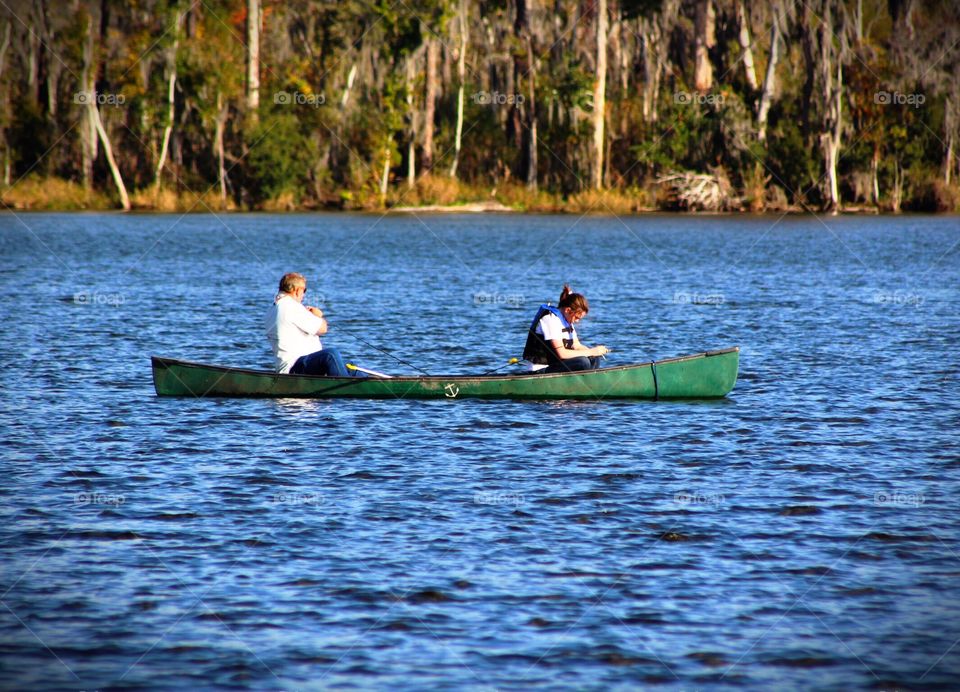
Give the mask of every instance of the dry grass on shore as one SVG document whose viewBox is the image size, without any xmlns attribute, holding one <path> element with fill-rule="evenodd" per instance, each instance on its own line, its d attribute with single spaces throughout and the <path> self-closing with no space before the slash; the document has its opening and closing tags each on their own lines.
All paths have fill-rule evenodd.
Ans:
<svg viewBox="0 0 960 692">
<path fill-rule="evenodd" d="M 579 193 L 568 198 L 564 210 L 572 213 L 583 214 L 587 213 L 625 215 L 647 211 L 655 211 L 652 201 L 653 197 L 648 191 L 638 188 L 621 189 L 589 190 Z"/>
<path fill-rule="evenodd" d="M 346 210 L 381 211 L 392 209 L 425 207 L 433 211 L 457 211 L 461 206 L 473 211 L 509 209 L 517 212 L 613 215 L 627 215 L 671 208 L 657 186 L 587 190 L 565 196 L 559 193 L 528 189 L 525 185 L 513 181 L 490 184 L 461 182 L 444 175 L 426 175 L 409 188 L 403 181 L 390 186 L 384 200 L 376 189 L 330 191 L 326 197 L 299 199 L 289 192 L 256 206 L 256 210 L 276 212 L 338 208 Z M 0 191 L 0 202 L 8 209 L 46 211 L 114 210 L 120 207 L 115 194 L 84 189 L 80 184 L 55 177 L 43 178 L 33 174 Z M 176 213 L 235 211 L 246 211 L 229 198 L 223 203 L 216 188 L 199 192 L 151 187 L 133 191 L 130 197 L 133 210 Z M 904 206 L 905 211 L 960 213 L 960 185 L 947 185 L 937 178 L 918 182 Z M 803 209 L 786 204 L 786 198 L 777 201 L 759 182 L 742 201 L 741 210 L 756 213 L 782 211 L 802 213 Z M 840 213 L 881 213 L 891 210 L 866 204 L 846 204 Z"/>
<path fill-rule="evenodd" d="M 95 210 L 108 210 L 116 207 L 115 203 L 107 196 L 95 191 L 84 189 L 82 185 L 58 178 L 42 178 L 38 176 L 29 176 L 0 191 L 0 199 L 6 207 L 17 210 L 62 211 Z"/>
<path fill-rule="evenodd" d="M 219 192 L 213 189 L 198 193 L 189 190 L 177 191 L 166 188 L 159 188 L 152 187 L 135 191 L 130 198 L 132 209 L 148 211 L 189 213 L 193 212 L 200 213 L 226 211 L 235 211 L 237 208 L 232 199 L 228 197 L 225 203 L 220 199 Z"/>
</svg>

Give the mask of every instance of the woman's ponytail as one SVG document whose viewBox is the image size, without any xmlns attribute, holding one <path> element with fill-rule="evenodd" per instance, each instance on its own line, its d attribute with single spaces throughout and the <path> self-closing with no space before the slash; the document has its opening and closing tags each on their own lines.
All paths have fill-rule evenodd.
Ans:
<svg viewBox="0 0 960 692">
<path fill-rule="evenodd" d="M 558 303 L 558 308 L 564 308 L 568 307 L 577 311 L 581 311 L 585 314 L 589 312 L 589 305 L 586 297 L 581 294 L 572 292 L 568 284 L 564 284 Z"/>
</svg>

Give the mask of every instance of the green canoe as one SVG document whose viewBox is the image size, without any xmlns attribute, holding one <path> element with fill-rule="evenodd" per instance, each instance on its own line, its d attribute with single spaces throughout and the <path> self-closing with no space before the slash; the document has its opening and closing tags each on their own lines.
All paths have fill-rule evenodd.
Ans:
<svg viewBox="0 0 960 692">
<path fill-rule="evenodd" d="M 739 346 L 725 349 L 646 363 L 570 373 L 553 374 L 416 376 L 351 378 L 277 374 L 273 372 L 209 365 L 158 357 L 152 357 L 153 377 L 158 396 L 226 397 L 388 398 L 442 399 L 475 398 L 498 399 L 662 399 L 723 397 L 732 390 L 736 381 L 739 362 Z"/>
</svg>

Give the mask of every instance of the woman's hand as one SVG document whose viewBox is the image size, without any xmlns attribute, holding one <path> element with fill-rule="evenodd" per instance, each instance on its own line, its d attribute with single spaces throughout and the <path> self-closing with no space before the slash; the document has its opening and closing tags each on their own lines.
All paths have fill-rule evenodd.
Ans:
<svg viewBox="0 0 960 692">
<path fill-rule="evenodd" d="M 595 356 L 603 356 L 609 353 L 609 349 L 603 345 L 599 345 L 590 349 L 590 355 Z"/>
</svg>

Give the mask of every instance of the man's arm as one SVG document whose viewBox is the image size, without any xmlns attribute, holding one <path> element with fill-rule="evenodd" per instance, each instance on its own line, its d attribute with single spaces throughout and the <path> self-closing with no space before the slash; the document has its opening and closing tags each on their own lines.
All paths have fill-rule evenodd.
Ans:
<svg viewBox="0 0 960 692">
<path fill-rule="evenodd" d="M 321 336 L 325 335 L 328 330 L 328 324 L 323 315 L 323 313 L 319 308 L 313 307 L 305 306 L 308 311 L 320 320 L 319 326 L 316 332 L 316 335 Z"/>
<path fill-rule="evenodd" d="M 322 312 L 317 308 L 309 307 L 301 305 L 297 305 L 289 310 L 287 314 L 289 322 L 294 325 L 306 334 L 322 336 L 326 334 L 328 326 Z"/>
</svg>

